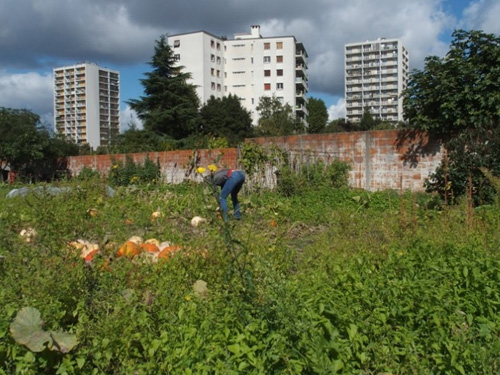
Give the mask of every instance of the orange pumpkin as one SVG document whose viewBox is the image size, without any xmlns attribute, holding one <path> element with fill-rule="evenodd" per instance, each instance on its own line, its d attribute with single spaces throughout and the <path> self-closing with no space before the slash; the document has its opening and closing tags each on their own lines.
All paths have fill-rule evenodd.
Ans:
<svg viewBox="0 0 500 375">
<path fill-rule="evenodd" d="M 92 261 L 94 256 L 99 252 L 99 249 L 93 249 L 95 250 L 91 250 L 84 258 L 85 262 L 90 262 Z"/>
<path fill-rule="evenodd" d="M 128 258 L 133 258 L 140 253 L 140 249 L 138 245 L 134 242 L 130 241 L 126 241 L 120 248 L 117 253 L 118 258 L 119 257 L 124 256 Z"/>
<path fill-rule="evenodd" d="M 168 258 L 173 255 L 174 252 L 181 249 L 181 246 L 177 245 L 166 246 L 163 250 L 162 249 L 158 255 L 158 258 Z"/>
<path fill-rule="evenodd" d="M 156 253 L 160 251 L 158 246 L 156 244 L 152 243 L 143 243 L 139 245 L 139 249 L 142 251 L 148 252 L 151 253 Z"/>
</svg>

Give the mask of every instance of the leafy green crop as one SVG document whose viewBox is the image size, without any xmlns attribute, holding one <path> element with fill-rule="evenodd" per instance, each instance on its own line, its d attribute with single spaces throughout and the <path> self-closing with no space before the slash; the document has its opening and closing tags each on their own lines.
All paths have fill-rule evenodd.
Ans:
<svg viewBox="0 0 500 375">
<path fill-rule="evenodd" d="M 374 193 L 326 186 L 305 189 L 286 198 L 271 191 L 241 192 L 242 220 L 223 223 L 217 218 L 215 200 L 202 184 L 187 182 L 176 186 L 143 184 L 118 187 L 113 197 L 106 194 L 106 184 L 95 179 L 76 181 L 67 193 L 54 196 L 30 195 L 0 200 L 0 374 L 410 374 L 494 374 L 500 372 L 500 211 L 496 204 L 471 211 L 463 205 L 445 209 L 435 204 L 432 196 L 389 191 Z M 115 256 L 121 243 L 134 235 L 176 243 L 183 249 L 164 262 L 150 263 Z M 85 262 L 68 243 L 80 238 L 97 243 L 101 252 L 90 262 Z M 195 215 L 207 219 L 196 228 L 189 223 Z M 19 235 L 27 227 L 35 230 L 30 238 Z M 151 212 L 161 212 L 161 216 L 152 221 Z"/>
</svg>

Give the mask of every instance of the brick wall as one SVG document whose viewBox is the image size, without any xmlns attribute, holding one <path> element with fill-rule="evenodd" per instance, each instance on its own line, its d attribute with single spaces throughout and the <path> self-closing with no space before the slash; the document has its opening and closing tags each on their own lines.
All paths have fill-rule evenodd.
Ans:
<svg viewBox="0 0 500 375">
<path fill-rule="evenodd" d="M 400 189 L 416 191 L 423 190 L 423 182 L 428 175 L 436 169 L 442 159 L 442 150 L 440 144 L 425 135 L 408 132 L 403 133 L 395 130 L 339 133 L 258 138 L 248 139 L 247 142 L 255 142 L 261 145 L 275 144 L 283 150 L 288 152 L 294 165 L 305 165 L 310 162 L 320 159 L 327 163 L 336 160 L 349 162 L 352 168 L 349 177 L 350 186 L 373 191 L 387 189 Z M 202 150 L 194 152 L 190 150 L 128 154 L 135 163 L 142 164 L 147 156 L 154 162 L 158 161 L 164 181 L 168 183 L 178 183 L 187 178 L 194 178 L 193 164 L 205 166 L 213 162 L 220 155 L 219 167 L 237 168 L 238 149 L 234 148 Z M 125 161 L 126 155 L 98 155 L 69 157 L 67 166 L 73 175 L 77 175 L 84 166 L 97 170 L 103 175 L 107 175 L 114 161 Z M 269 170 L 264 173 L 262 182 L 271 188 L 275 182 L 273 174 Z"/>
</svg>

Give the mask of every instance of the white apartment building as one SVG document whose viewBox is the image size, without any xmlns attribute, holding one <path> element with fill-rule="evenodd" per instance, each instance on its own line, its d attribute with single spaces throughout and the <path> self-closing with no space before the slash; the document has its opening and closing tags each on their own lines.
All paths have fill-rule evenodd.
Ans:
<svg viewBox="0 0 500 375">
<path fill-rule="evenodd" d="M 346 120 L 353 123 L 360 122 L 365 110 L 368 109 L 374 118 L 378 118 L 384 121 L 391 122 L 403 121 L 403 101 L 401 94 L 407 85 L 409 73 L 409 59 L 408 52 L 398 39 L 390 39 L 380 38 L 375 41 L 368 41 L 360 43 L 345 44 L 345 86 Z"/>
<path fill-rule="evenodd" d="M 307 97 L 308 87 L 307 64 L 307 53 L 302 43 L 296 41 L 295 37 L 289 36 L 264 38 L 260 34 L 260 26 L 251 26 L 250 33 L 235 34 L 233 39 L 229 40 L 203 31 L 172 35 L 168 35 L 168 43 L 173 49 L 175 58 L 179 61 L 179 65 L 184 66 L 184 70 L 192 75 L 191 83 L 197 86 L 197 93 L 203 106 L 212 95 L 217 98 L 231 94 L 236 95 L 240 100 L 242 106 L 251 112 L 255 124 L 258 119 L 257 107 L 261 97 L 266 96 L 270 97 L 275 96 L 283 103 L 288 103 L 292 108 L 297 116 L 307 123 Z"/>
<path fill-rule="evenodd" d="M 70 66 L 61 67 L 53 69 L 54 81 L 54 129 L 57 134 L 63 134 L 65 138 L 80 145 L 87 144 L 93 149 L 108 145 L 112 136 L 119 133 L 120 123 L 120 117 L 119 72 L 100 67 L 93 63 L 86 62 Z"/>
</svg>

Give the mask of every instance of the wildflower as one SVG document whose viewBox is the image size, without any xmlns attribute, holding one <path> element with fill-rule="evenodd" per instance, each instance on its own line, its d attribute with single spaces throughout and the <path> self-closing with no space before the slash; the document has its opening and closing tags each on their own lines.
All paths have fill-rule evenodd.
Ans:
<svg viewBox="0 0 500 375">
<path fill-rule="evenodd" d="M 191 300 L 191 296 L 189 295 L 187 295 L 184 297 L 186 301 L 190 301 Z"/>
<path fill-rule="evenodd" d="M 205 172 L 207 170 L 203 167 L 199 167 L 196 169 L 197 173 L 201 174 Z"/>
<path fill-rule="evenodd" d="M 216 165 L 212 164 L 210 164 L 209 166 L 208 164 L 208 169 L 212 172 L 216 172 L 218 169 Z"/>
<path fill-rule="evenodd" d="M 118 168 L 118 165 L 116 164 L 114 164 L 112 168 L 114 169 Z"/>
</svg>

